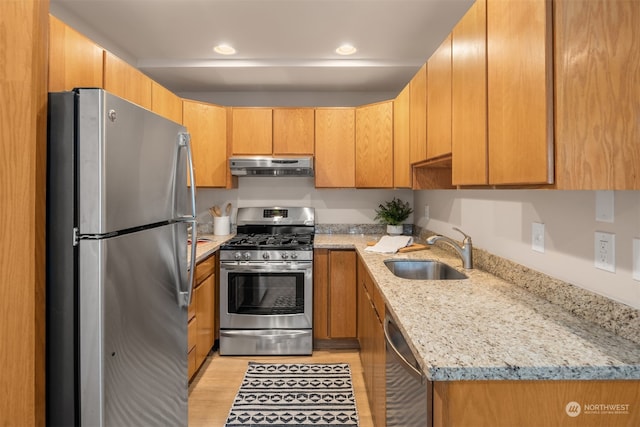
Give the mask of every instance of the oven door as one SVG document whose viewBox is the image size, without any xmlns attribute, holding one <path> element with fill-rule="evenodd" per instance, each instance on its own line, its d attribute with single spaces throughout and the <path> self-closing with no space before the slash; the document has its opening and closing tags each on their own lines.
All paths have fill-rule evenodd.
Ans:
<svg viewBox="0 0 640 427">
<path fill-rule="evenodd" d="M 312 281 L 312 261 L 270 261 L 266 262 L 220 261 L 220 329 L 311 329 L 313 296 Z"/>
</svg>

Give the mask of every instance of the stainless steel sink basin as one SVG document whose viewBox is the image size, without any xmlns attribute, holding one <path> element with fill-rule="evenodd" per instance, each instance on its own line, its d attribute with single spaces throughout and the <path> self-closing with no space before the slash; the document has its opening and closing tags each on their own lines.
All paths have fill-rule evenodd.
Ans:
<svg viewBox="0 0 640 427">
<path fill-rule="evenodd" d="M 418 280 L 459 280 L 469 278 L 466 275 L 446 264 L 435 260 L 394 259 L 389 259 L 384 261 L 387 267 L 395 276 L 407 279 Z"/>
</svg>

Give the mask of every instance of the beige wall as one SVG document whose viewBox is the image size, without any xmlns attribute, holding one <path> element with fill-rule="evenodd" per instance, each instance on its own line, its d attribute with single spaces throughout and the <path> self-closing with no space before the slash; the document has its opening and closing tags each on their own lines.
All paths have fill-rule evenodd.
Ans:
<svg viewBox="0 0 640 427">
<path fill-rule="evenodd" d="M 595 191 L 516 190 L 469 190 L 453 191 L 437 190 L 432 191 L 415 191 L 414 196 L 414 223 L 436 232 L 458 239 L 458 234 L 450 228 L 455 225 L 472 236 L 474 245 L 496 255 L 509 259 L 562 280 L 640 309 L 640 282 L 632 279 L 632 238 L 640 238 L 640 191 L 614 191 L 614 223 L 595 221 Z M 615 234 L 616 272 L 612 273 L 594 268 L 594 231 L 610 232 Z M 541 222 L 545 224 L 545 254 L 531 250 L 531 222 Z M 429 205 L 430 219 L 424 218 L 424 205 Z"/>
</svg>

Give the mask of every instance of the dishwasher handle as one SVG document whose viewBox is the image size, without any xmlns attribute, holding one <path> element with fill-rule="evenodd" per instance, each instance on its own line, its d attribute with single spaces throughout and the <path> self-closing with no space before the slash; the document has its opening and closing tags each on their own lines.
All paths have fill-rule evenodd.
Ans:
<svg viewBox="0 0 640 427">
<path fill-rule="evenodd" d="M 408 373 L 409 373 L 423 384 L 425 383 L 425 377 L 422 372 L 410 363 L 400 352 L 393 343 L 391 338 L 391 334 L 389 330 L 389 324 L 392 323 L 391 319 L 386 315 L 383 327 L 386 344 L 391 351 L 391 353 L 403 366 Z"/>
</svg>

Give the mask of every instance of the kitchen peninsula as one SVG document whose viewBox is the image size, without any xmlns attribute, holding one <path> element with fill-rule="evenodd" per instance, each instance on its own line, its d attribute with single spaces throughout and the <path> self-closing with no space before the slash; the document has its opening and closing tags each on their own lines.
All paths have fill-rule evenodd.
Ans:
<svg viewBox="0 0 640 427">
<path fill-rule="evenodd" d="M 640 378 L 640 344 L 616 335 L 593 323 L 582 319 L 518 286 L 507 282 L 479 269 L 463 270 L 459 258 L 437 247 L 424 251 L 393 255 L 365 252 L 367 242 L 373 240 L 371 235 L 316 235 L 315 247 L 329 249 L 355 249 L 382 296 L 387 310 L 393 314 L 426 376 L 434 388 L 434 425 L 452 425 L 472 421 L 477 425 L 496 425 L 482 423 L 475 417 L 485 415 L 485 420 L 503 419 L 505 423 L 542 422 L 541 416 L 553 425 L 563 418 L 567 421 L 566 405 L 587 396 L 596 403 L 606 403 L 618 399 L 632 405 L 640 399 L 637 382 Z M 468 279 L 443 281 L 408 280 L 395 277 L 382 262 L 387 258 L 435 259 L 446 263 L 468 274 Z M 627 407 L 627 417 L 610 415 L 600 421 L 628 423 L 639 413 Z M 598 413 L 589 418 L 582 417 L 581 422 L 598 419 Z"/>
</svg>

